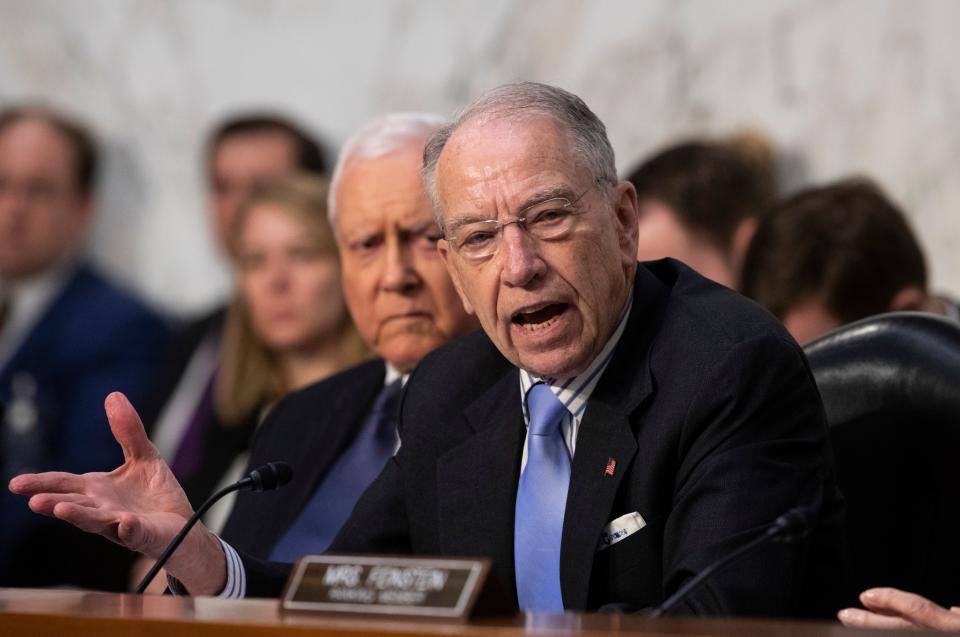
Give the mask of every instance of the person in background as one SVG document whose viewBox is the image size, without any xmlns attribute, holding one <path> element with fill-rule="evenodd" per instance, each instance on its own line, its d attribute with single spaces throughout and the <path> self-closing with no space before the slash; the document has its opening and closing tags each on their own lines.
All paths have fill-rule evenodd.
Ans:
<svg viewBox="0 0 960 637">
<path fill-rule="evenodd" d="M 257 184 L 263 181 L 295 172 L 326 175 L 328 170 L 322 147 L 301 126 L 282 116 L 266 113 L 248 113 L 235 116 L 218 125 L 207 141 L 205 159 L 211 211 L 213 215 L 213 227 L 221 250 L 226 256 L 232 253 L 230 235 L 234 217 L 243 201 L 248 198 Z"/>
<path fill-rule="evenodd" d="M 845 324 L 873 315 L 891 311 L 929 311 L 957 318 L 957 309 L 953 301 L 930 294 L 926 264 L 922 249 L 902 212 L 874 182 L 863 178 L 852 178 L 802 191 L 777 204 L 760 223 L 745 257 L 740 286 L 741 292 L 765 306 L 780 319 L 798 342 L 805 344 Z"/>
<path fill-rule="evenodd" d="M 283 396 L 351 366 L 370 356 L 346 308 L 342 288 L 337 246 L 327 218 L 328 184 L 319 177 L 303 173 L 260 183 L 237 211 L 229 241 L 235 257 L 235 277 L 237 289 L 227 311 L 220 364 L 213 386 L 213 406 L 217 417 L 215 426 L 206 428 L 204 440 L 191 458 L 180 456 L 183 462 L 198 462 L 186 472 L 193 476 L 186 484 L 187 494 L 197 506 L 219 487 L 240 478 L 254 430 L 269 409 Z M 227 498 L 216 506 L 204 520 L 212 527 L 221 529 L 233 498 Z M 188 430 L 187 438 L 197 434 Z"/>
<path fill-rule="evenodd" d="M 197 445 L 208 436 L 206 432 L 235 435 L 234 427 L 222 427 L 213 404 L 214 379 L 220 362 L 226 307 L 221 305 L 204 315 L 187 322 L 174 335 L 161 364 L 158 379 L 142 408 L 143 420 L 160 452 L 175 468 L 180 479 L 196 484 L 206 482 L 222 474 L 224 463 L 230 464 L 234 459 L 224 456 L 224 450 L 236 448 L 231 438 L 221 446 L 211 439 L 205 448 L 220 450 L 213 467 L 204 468 L 204 475 L 193 480 L 194 474 L 204 466 L 202 453 L 198 455 Z M 271 114 L 247 113 L 229 119 L 217 126 L 207 141 L 205 157 L 211 222 L 220 253 L 231 261 L 235 252 L 231 236 L 234 219 L 241 204 L 260 182 L 296 172 L 324 175 L 326 167 L 321 147 L 298 126 L 287 119 Z"/>
<path fill-rule="evenodd" d="M 122 456 L 104 428 L 102 397 L 105 392 L 120 391 L 144 398 L 168 333 L 162 319 L 135 296 L 112 282 L 81 255 L 95 218 L 98 150 L 88 130 L 62 115 L 42 107 L 21 107 L 0 112 L 0 396 L 2 424 L 0 431 L 0 467 L 5 478 L 27 470 L 59 467 L 74 471 L 110 470 Z M 32 514 L 19 498 L 0 497 L 0 586 L 74 585 L 92 587 L 115 587 L 127 559 L 108 543 L 91 542 L 89 537 L 60 525 L 49 525 Z"/>
<path fill-rule="evenodd" d="M 221 357 L 212 387 L 211 408 L 217 417 L 212 425 L 202 428 L 195 420 L 184 435 L 184 444 L 192 453 L 177 456 L 180 472 L 193 476 L 183 486 L 195 508 L 214 492 L 241 477 L 257 426 L 284 395 L 352 366 L 371 355 L 355 327 L 344 302 L 337 246 L 327 216 L 328 187 L 324 179 L 303 172 L 259 183 L 237 210 L 227 239 L 235 256 L 236 291 L 226 313 Z M 233 494 L 218 502 L 203 518 L 210 528 L 221 529 L 236 499 Z M 135 585 L 153 562 L 142 559 L 132 573 L 131 584 Z M 151 590 L 158 593 L 166 586 L 159 577 Z"/>
<path fill-rule="evenodd" d="M 645 160 L 629 174 L 628 179 L 636 188 L 639 204 L 638 259 L 642 261 L 671 257 L 678 259 L 705 276 L 728 287 L 735 285 L 743 256 L 755 229 L 758 219 L 773 197 L 775 185 L 769 165 L 763 158 L 762 147 L 757 137 L 732 139 L 729 143 L 693 141 L 670 146 Z"/>
</svg>

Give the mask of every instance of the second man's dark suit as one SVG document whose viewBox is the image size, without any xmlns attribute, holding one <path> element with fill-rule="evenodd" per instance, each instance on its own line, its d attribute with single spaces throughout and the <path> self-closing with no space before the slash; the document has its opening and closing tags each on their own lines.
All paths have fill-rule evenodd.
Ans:
<svg viewBox="0 0 960 637">
<path fill-rule="evenodd" d="M 577 439 L 565 516 L 561 556 L 561 582 L 565 608 L 584 611 L 616 602 L 642 608 L 656 605 L 694 574 L 755 537 L 763 527 L 797 504 L 810 504 L 820 511 L 818 526 L 805 542 L 769 545 L 755 555 L 716 575 L 680 611 L 714 615 L 823 616 L 837 609 L 843 576 L 842 502 L 837 491 L 822 405 L 801 349 L 768 313 L 731 291 L 711 283 L 683 265 L 669 259 L 638 267 L 630 318 L 611 361 L 588 403 Z M 423 361 L 408 382 L 401 409 L 401 449 L 361 499 L 331 547 L 330 551 L 491 557 L 495 575 L 514 600 L 514 509 L 525 431 L 517 370 L 501 356 L 488 338 L 479 332 L 438 350 Z M 248 595 L 277 595 L 286 570 L 245 556 Z M 602 530 L 611 520 L 636 511 L 647 521 L 645 528 L 609 548 L 597 550 Z M 615 460 L 613 476 L 605 470 Z"/>
<path fill-rule="evenodd" d="M 293 470 L 293 479 L 280 493 L 241 492 L 233 509 L 221 536 L 235 548 L 261 558 L 269 556 L 274 546 L 305 508 L 317 487 L 343 452 L 351 443 L 367 417 L 378 394 L 384 389 L 385 363 L 378 359 L 354 367 L 298 391 L 279 402 L 257 433 L 251 452 L 249 467 L 254 468 L 268 462 L 280 460 L 289 463 Z"/>
</svg>

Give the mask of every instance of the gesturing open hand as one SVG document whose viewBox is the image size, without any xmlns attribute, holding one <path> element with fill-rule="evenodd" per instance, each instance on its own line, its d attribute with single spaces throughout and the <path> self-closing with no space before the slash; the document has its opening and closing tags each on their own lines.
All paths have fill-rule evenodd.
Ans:
<svg viewBox="0 0 960 637">
<path fill-rule="evenodd" d="M 11 480 L 10 489 L 16 493 L 30 496 L 29 506 L 34 512 L 62 519 L 85 531 L 99 534 L 132 550 L 156 558 L 193 511 L 179 484 L 146 435 L 138 415 L 124 395 L 115 392 L 106 398 L 105 407 L 113 435 L 122 448 L 125 460 L 123 465 L 108 473 L 93 472 L 80 475 L 60 472 L 20 475 Z"/>
<path fill-rule="evenodd" d="M 156 559 L 193 512 L 188 499 L 167 465 L 147 437 L 139 417 L 127 398 L 122 393 L 112 393 L 106 398 L 105 407 L 112 434 L 122 448 L 125 460 L 121 466 L 110 472 L 93 472 L 80 475 L 60 472 L 19 475 L 10 481 L 9 487 L 14 493 L 30 496 L 29 505 L 34 512 L 64 520 L 85 531 L 99 534 L 130 549 Z M 168 571 L 179 577 L 193 590 L 189 580 L 199 567 L 223 562 L 217 539 L 199 524 L 169 562 Z M 216 592 L 217 578 L 210 581 L 203 580 L 197 592 Z"/>
</svg>

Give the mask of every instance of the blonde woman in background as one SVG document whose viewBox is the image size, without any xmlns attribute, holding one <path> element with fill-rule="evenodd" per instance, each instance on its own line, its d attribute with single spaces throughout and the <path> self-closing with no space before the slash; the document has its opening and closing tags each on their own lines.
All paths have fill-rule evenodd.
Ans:
<svg viewBox="0 0 960 637">
<path fill-rule="evenodd" d="M 271 408 L 282 396 L 354 365 L 371 355 L 359 336 L 346 309 L 341 287 L 338 252 L 327 216 L 327 182 L 315 176 L 302 174 L 278 178 L 259 185 L 237 213 L 230 238 L 235 256 L 236 293 L 228 309 L 219 367 L 213 384 L 214 421 L 206 430 L 199 445 L 186 434 L 181 444 L 195 444 L 201 457 L 197 471 L 183 484 L 193 506 L 198 507 L 215 490 L 240 478 L 246 465 L 253 434 Z M 208 527 L 220 530 L 232 506 L 234 497 L 228 496 L 209 511 L 203 520 Z M 149 565 L 140 563 L 132 575 L 133 586 Z M 166 583 L 159 576 L 150 590 L 162 591 Z"/>
<path fill-rule="evenodd" d="M 228 311 L 221 371 L 216 382 L 216 404 L 218 413 L 225 422 L 239 423 L 253 411 L 268 407 L 283 395 L 353 365 L 368 357 L 370 353 L 360 338 L 347 311 L 342 293 L 337 248 L 326 214 L 327 184 L 314 176 L 298 175 L 268 182 L 259 187 L 238 213 L 232 237 L 237 261 L 237 293 Z"/>
<path fill-rule="evenodd" d="M 258 186 L 236 214 L 231 235 L 235 265 L 236 292 L 227 313 L 219 373 L 215 380 L 214 403 L 220 425 L 244 432 L 227 451 L 235 456 L 225 472 L 223 459 L 210 464 L 221 468 L 214 477 L 202 469 L 184 486 L 195 507 L 217 489 L 241 477 L 254 430 L 269 410 L 282 396 L 349 367 L 370 356 L 346 309 L 341 287 L 338 253 L 326 212 L 327 182 L 317 177 L 301 174 L 274 179 Z M 204 521 L 209 527 L 221 529 L 234 499 L 228 497 L 211 509 Z M 204 445 L 204 455 L 221 456 L 225 451 Z M 206 439 L 217 438 L 216 431 Z"/>
</svg>

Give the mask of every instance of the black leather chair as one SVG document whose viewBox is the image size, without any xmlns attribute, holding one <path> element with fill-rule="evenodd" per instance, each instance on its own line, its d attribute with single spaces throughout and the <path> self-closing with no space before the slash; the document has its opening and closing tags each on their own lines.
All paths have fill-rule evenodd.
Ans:
<svg viewBox="0 0 960 637">
<path fill-rule="evenodd" d="M 874 316 L 843 327 L 809 344 L 805 349 L 824 403 L 833 441 L 839 485 L 847 500 L 853 584 L 860 590 L 873 586 L 894 586 L 919 593 L 945 605 L 960 605 L 960 324 L 928 313 L 901 312 Z"/>
</svg>

